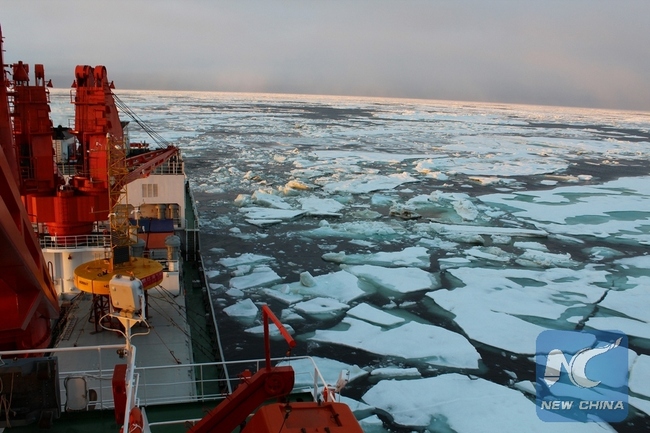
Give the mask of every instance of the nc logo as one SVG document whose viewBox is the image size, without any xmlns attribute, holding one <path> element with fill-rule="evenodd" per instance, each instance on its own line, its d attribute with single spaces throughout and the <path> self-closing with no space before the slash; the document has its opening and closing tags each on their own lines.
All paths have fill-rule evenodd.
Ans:
<svg viewBox="0 0 650 433">
<path fill-rule="evenodd" d="M 543 379 L 547 386 L 550 387 L 556 383 L 560 378 L 562 367 L 566 371 L 571 382 L 576 386 L 582 388 L 592 388 L 599 385 L 602 381 L 594 381 L 588 378 L 586 374 L 586 370 L 588 362 L 595 357 L 603 354 L 620 346 L 622 338 L 618 338 L 615 342 L 602 347 L 590 348 L 585 348 L 579 351 L 567 362 L 565 355 L 560 349 L 553 349 L 548 354 Z"/>
</svg>

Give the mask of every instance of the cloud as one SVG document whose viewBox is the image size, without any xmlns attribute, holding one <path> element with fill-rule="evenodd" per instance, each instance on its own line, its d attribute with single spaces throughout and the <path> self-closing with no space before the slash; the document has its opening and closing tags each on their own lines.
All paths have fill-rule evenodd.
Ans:
<svg viewBox="0 0 650 433">
<path fill-rule="evenodd" d="M 379 0 L 347 2 L 342 0 L 305 2 L 288 0 L 263 2 L 245 1 L 112 1 L 99 12 L 95 4 L 77 0 L 64 2 L 4 0 L 1 26 L 5 37 L 5 59 L 11 62 L 21 59 L 31 63 L 45 63 L 47 73 L 62 88 L 70 85 L 76 64 L 105 65 L 118 88 L 336 94 L 567 105 L 650 110 L 650 28 L 643 21 L 650 11 L 650 2 L 629 0 L 625 5 L 599 0 L 576 0 L 571 2 L 495 1 L 438 2 L 420 1 L 395 2 Z"/>
</svg>

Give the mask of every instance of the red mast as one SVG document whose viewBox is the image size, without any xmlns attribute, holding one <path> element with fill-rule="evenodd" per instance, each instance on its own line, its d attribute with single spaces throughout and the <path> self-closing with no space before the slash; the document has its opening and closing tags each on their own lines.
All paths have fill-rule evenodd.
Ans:
<svg viewBox="0 0 650 433">
<path fill-rule="evenodd" d="M 12 65 L 13 75 L 13 86 L 12 93 L 14 105 L 13 116 L 14 134 L 21 180 L 20 186 L 22 195 L 37 195 L 49 193 L 55 188 L 56 181 L 54 166 L 54 155 L 52 143 L 52 123 L 50 119 L 49 94 L 46 85 L 43 65 L 35 64 L 35 85 L 29 85 L 29 65 L 19 62 Z"/>
<path fill-rule="evenodd" d="M 77 91 L 74 98 L 75 108 L 75 128 L 73 132 L 79 141 L 80 165 L 76 174 L 65 184 L 61 181 L 56 184 L 56 188 L 44 188 L 35 193 L 27 192 L 26 201 L 34 222 L 44 222 L 51 236 L 74 236 L 92 233 L 93 222 L 107 220 L 110 207 L 108 191 L 109 187 L 107 135 L 111 135 L 114 140 L 122 140 L 123 132 L 108 81 L 105 67 L 76 66 L 74 87 Z M 44 163 L 40 176 L 46 178 L 53 175 L 53 167 L 51 162 L 48 168 Z M 31 141 L 32 151 L 39 144 Z M 49 144 L 50 152 L 52 148 L 50 136 Z"/>
</svg>

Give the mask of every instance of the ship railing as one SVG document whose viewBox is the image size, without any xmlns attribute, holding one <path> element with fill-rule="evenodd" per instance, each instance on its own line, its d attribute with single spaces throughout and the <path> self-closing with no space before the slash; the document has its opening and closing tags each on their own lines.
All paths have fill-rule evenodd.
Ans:
<svg viewBox="0 0 650 433">
<path fill-rule="evenodd" d="M 135 368 L 139 376 L 139 386 L 137 395 L 140 403 L 145 406 L 210 401 L 225 399 L 237 386 L 238 378 L 225 378 L 217 374 L 217 370 L 226 368 L 230 371 L 242 371 L 247 370 L 256 371 L 264 367 L 265 359 L 252 359 L 248 360 L 173 365 L 167 366 L 152 366 Z M 314 360 L 307 356 L 286 358 L 273 358 L 272 361 L 290 364 L 294 361 L 306 359 L 310 361 L 313 367 L 309 372 L 296 372 L 294 392 L 311 392 L 315 402 L 320 398 L 318 393 L 331 386 L 324 379 Z"/>
<path fill-rule="evenodd" d="M 62 413 L 71 406 L 72 399 L 68 397 L 67 392 L 68 380 L 78 379 L 85 391 L 82 396 L 86 402 L 85 410 L 102 409 L 109 409 L 114 407 L 112 388 L 112 378 L 115 361 L 116 353 L 126 347 L 122 344 L 109 345 L 25 350 L 15 351 L 6 351 L 0 352 L 0 359 L 10 359 L 15 357 L 42 356 L 45 349 L 45 356 L 58 358 L 59 393 Z M 93 369 L 83 370 L 66 370 L 65 356 L 84 357 L 87 365 L 93 366 Z M 75 394 L 79 395 L 79 388 L 75 388 Z M 79 403 L 75 402 L 74 407 Z"/>
<path fill-rule="evenodd" d="M 148 367 L 136 369 L 139 374 L 138 403 L 144 406 L 148 406 L 199 402 L 203 403 L 213 401 L 215 406 L 228 397 L 237 384 L 231 385 L 231 381 L 239 382 L 240 379 L 218 379 L 211 370 L 215 367 L 237 369 L 237 371 L 265 369 L 266 359 L 252 359 L 248 360 L 198 364 L 188 364 L 166 367 Z M 295 384 L 292 393 L 310 394 L 314 402 L 320 401 L 324 398 L 328 401 L 335 401 L 334 387 L 324 379 L 313 358 L 306 356 L 287 358 L 272 358 L 271 361 L 291 365 L 292 361 L 307 360 L 312 364 L 313 369 L 295 373 Z M 182 369 L 191 365 L 195 370 L 196 377 L 191 383 L 187 381 L 152 383 L 149 379 L 155 372 L 169 368 L 178 368 Z M 196 385 L 197 395 L 193 398 L 182 397 L 177 395 L 162 399 L 148 396 L 148 392 L 159 387 L 164 390 L 184 388 L 188 383 Z M 200 420 L 196 418 L 190 418 L 148 423 L 149 427 L 156 428 L 165 426 L 191 423 L 195 423 Z M 322 397 L 326 392 L 326 397 Z"/>
<path fill-rule="evenodd" d="M 224 377 L 218 372 L 226 370 L 241 372 L 245 370 L 256 371 L 264 367 L 265 359 L 252 359 L 236 361 L 178 364 L 166 366 L 135 367 L 136 395 L 137 405 L 146 406 L 191 403 L 214 402 L 215 406 L 221 400 L 226 398 L 236 387 L 240 379 Z M 55 356 L 59 358 L 58 366 L 60 402 L 62 413 L 74 406 L 75 410 L 94 410 L 111 409 L 115 407 L 112 385 L 114 365 L 119 353 L 126 347 L 122 344 L 47 349 L 46 356 Z M 314 370 L 296 373 L 294 392 L 306 393 L 310 392 L 314 401 L 318 401 L 323 390 L 332 388 L 324 379 L 313 359 L 307 355 L 288 358 L 272 358 L 273 363 L 282 362 L 291 366 L 291 362 L 306 359 L 312 364 Z M 72 397 L 68 395 L 68 382 L 73 380 L 84 389 L 85 406 L 80 409 L 78 401 L 74 402 Z M 87 357 L 86 363 L 93 369 L 81 370 L 66 370 L 65 356 Z M 0 352 L 0 358 L 9 359 L 16 357 L 43 355 L 43 348 L 32 350 L 8 351 Z M 79 396 L 79 387 L 70 390 L 71 395 Z M 124 359 L 116 363 L 127 363 Z"/>
<path fill-rule="evenodd" d="M 46 248 L 53 249 L 69 249 L 87 247 L 100 247 L 105 248 L 110 247 L 111 243 L 109 234 L 85 234 L 87 235 L 65 236 L 53 236 L 47 235 L 39 237 L 42 250 Z"/>
<path fill-rule="evenodd" d="M 184 162 L 179 160 L 168 160 L 157 167 L 153 170 L 152 174 L 167 174 L 184 175 Z"/>
</svg>

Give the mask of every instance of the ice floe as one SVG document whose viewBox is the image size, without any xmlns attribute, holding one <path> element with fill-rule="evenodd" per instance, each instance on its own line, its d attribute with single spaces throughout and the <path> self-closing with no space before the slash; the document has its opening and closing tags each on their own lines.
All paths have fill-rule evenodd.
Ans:
<svg viewBox="0 0 650 433">
<path fill-rule="evenodd" d="M 440 286 L 439 277 L 419 268 L 398 267 L 392 268 L 387 268 L 371 265 L 359 265 L 357 266 L 346 266 L 345 270 L 356 276 L 357 278 L 370 284 L 389 296 L 404 294 L 430 289 L 434 289 Z"/>
<path fill-rule="evenodd" d="M 349 383 L 368 375 L 369 373 L 356 365 L 352 365 L 328 358 L 318 357 L 313 357 L 309 358 L 301 358 L 278 362 L 278 365 L 289 365 L 294 369 L 295 375 L 294 388 L 309 388 L 313 389 L 314 379 L 314 368 L 317 367 L 324 381 L 328 384 L 335 384 L 342 371 L 345 370 L 349 372 Z"/>
<path fill-rule="evenodd" d="M 238 275 L 231 278 L 229 284 L 231 288 L 242 290 L 264 286 L 269 286 L 281 281 L 282 279 L 273 269 L 267 266 L 257 266 L 251 269 L 250 273 L 243 275 Z"/>
<path fill-rule="evenodd" d="M 257 317 L 259 313 L 259 309 L 252 300 L 247 298 L 239 301 L 238 302 L 223 309 L 223 312 L 228 315 L 245 323 L 252 323 Z"/>
<path fill-rule="evenodd" d="M 371 305 L 364 303 L 360 303 L 348 311 L 347 314 L 355 318 L 367 321 L 367 322 L 385 327 L 390 327 L 404 322 L 405 319 L 386 312 Z"/>
<path fill-rule="evenodd" d="M 428 268 L 430 265 L 430 256 L 425 247 L 408 247 L 401 251 L 391 252 L 382 252 L 366 254 L 346 254 L 345 252 L 329 253 L 323 254 L 322 258 L 327 261 L 345 264 L 356 264 L 371 265 L 389 267 L 399 267 L 397 266 Z"/>
<path fill-rule="evenodd" d="M 459 433 L 490 432 L 498 433 L 520 431 L 545 433 L 549 431 L 549 423 L 541 420 L 537 415 L 535 404 L 518 391 L 475 377 L 470 377 L 452 373 L 435 377 L 409 380 L 384 380 L 375 385 L 362 396 L 363 401 L 387 414 L 399 426 L 420 431 L 451 431 Z M 614 429 L 602 423 L 582 423 L 574 422 L 561 424 L 561 431 L 574 432 L 614 432 Z"/>
<path fill-rule="evenodd" d="M 341 315 L 349 308 L 348 305 L 337 301 L 331 298 L 318 297 L 305 301 L 299 302 L 293 305 L 293 309 L 299 313 L 313 318 L 319 320 L 329 320 Z"/>
<path fill-rule="evenodd" d="M 461 335 L 437 326 L 413 322 L 409 322 L 400 326 L 388 329 L 346 316 L 342 321 L 343 328 L 334 328 L 330 330 L 317 330 L 309 340 L 361 349 L 371 353 L 394 357 L 400 359 L 407 359 L 435 366 L 441 366 L 462 369 L 478 369 L 481 357 L 471 344 Z"/>
<path fill-rule="evenodd" d="M 314 216 L 341 216 L 340 211 L 345 207 L 342 203 L 330 198 L 306 197 L 298 198 L 298 200 L 302 209 L 307 215 Z"/>
<path fill-rule="evenodd" d="M 311 278 L 309 285 L 305 285 L 303 281 L 277 285 L 265 290 L 266 294 L 287 304 L 292 304 L 302 300 L 307 297 L 328 297 L 343 303 L 348 303 L 366 295 L 367 292 L 358 287 L 358 278 L 348 272 L 340 271 Z"/>
<path fill-rule="evenodd" d="M 431 298 L 438 306 L 453 315 L 453 319 L 471 339 L 489 346 L 517 354 L 534 354 L 537 335 L 551 323 L 558 329 L 571 329 L 575 326 L 572 322 L 560 320 L 570 308 L 587 316 L 593 310 L 587 306 L 594 304 L 602 298 L 606 290 L 595 284 L 607 282 L 608 272 L 589 268 L 577 271 L 568 269 L 556 268 L 538 270 L 508 268 L 504 269 L 472 268 L 462 267 L 446 271 L 462 286 L 451 289 L 442 289 L 427 293 L 427 297 Z M 581 311 L 580 307 L 588 308 Z"/>
<path fill-rule="evenodd" d="M 614 237 L 646 243 L 650 242 L 650 236 L 644 228 L 650 221 L 650 214 L 642 210 L 650 208 L 650 183 L 647 178 L 621 178 L 601 185 L 569 186 L 556 188 L 549 191 L 529 191 L 510 194 L 495 194 L 480 196 L 481 200 L 486 203 L 502 206 L 522 220 L 528 220 L 547 232 L 576 236 L 593 236 L 601 238 Z"/>
<path fill-rule="evenodd" d="M 353 179 L 326 183 L 323 187 L 323 190 L 329 193 L 342 193 L 361 194 L 375 191 L 388 190 L 393 189 L 405 183 L 413 182 L 417 182 L 417 179 L 405 173 L 397 173 L 386 176 L 376 175 L 365 175 L 359 176 Z"/>
</svg>

